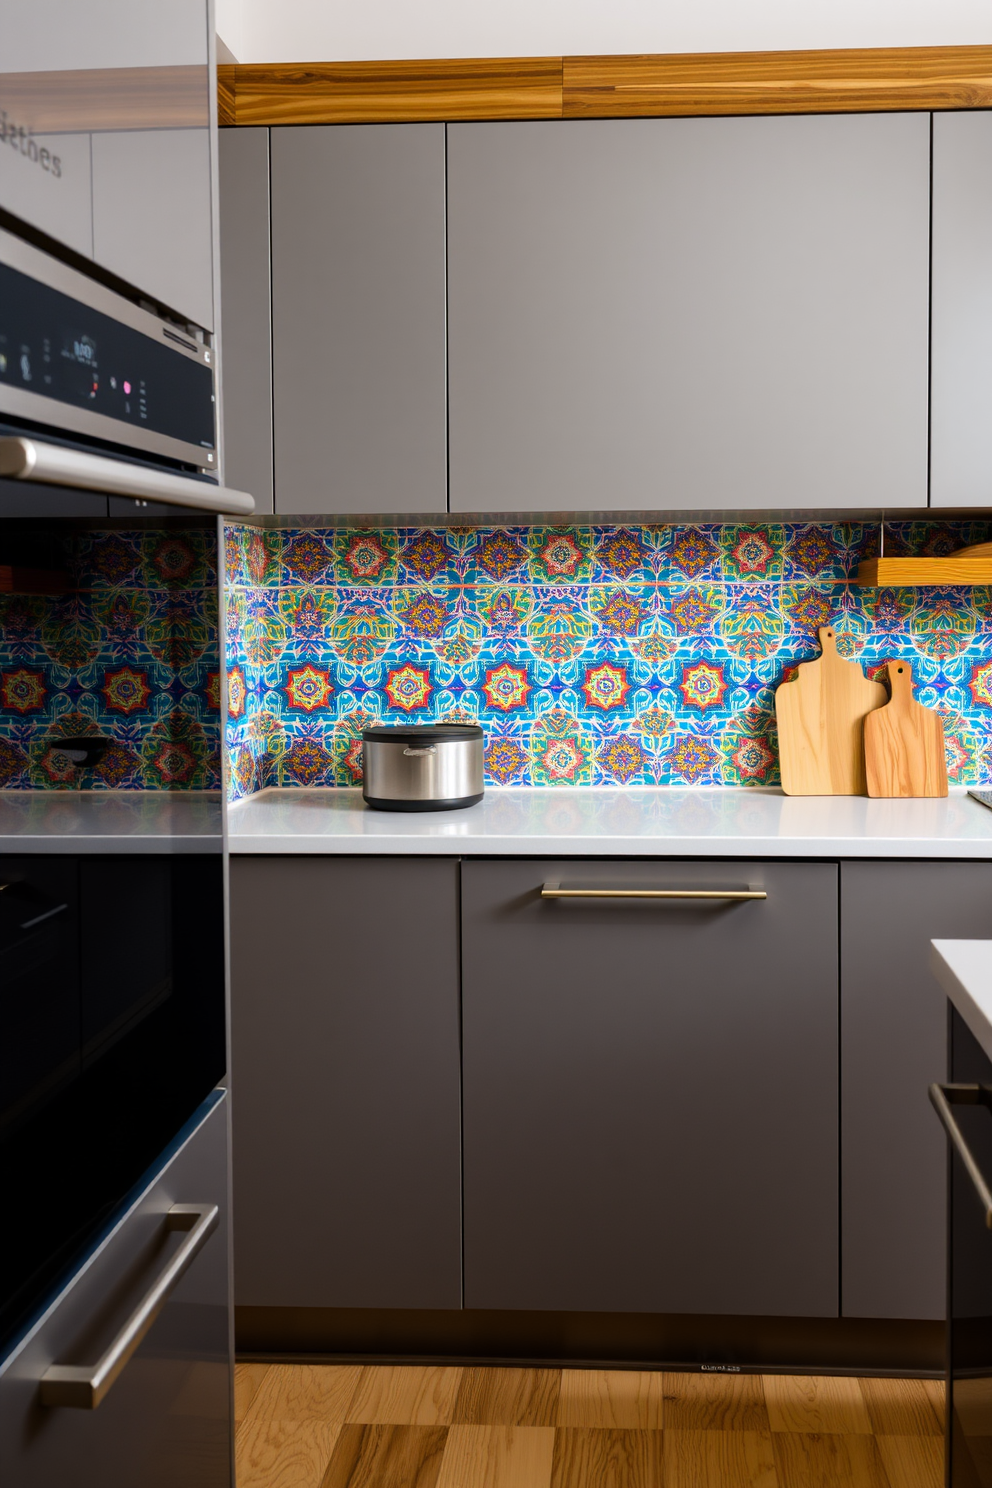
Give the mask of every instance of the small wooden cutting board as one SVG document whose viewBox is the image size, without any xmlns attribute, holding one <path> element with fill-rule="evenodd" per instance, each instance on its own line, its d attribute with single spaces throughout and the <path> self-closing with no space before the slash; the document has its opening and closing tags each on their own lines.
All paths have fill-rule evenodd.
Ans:
<svg viewBox="0 0 992 1488">
<path fill-rule="evenodd" d="M 863 795 L 866 791 L 864 752 L 864 717 L 887 702 L 884 685 L 867 679 L 859 663 L 844 659 L 837 652 L 834 628 L 822 627 L 818 631 L 822 654 L 818 660 L 799 664 L 797 679 L 778 686 L 775 697 L 783 791 L 790 795 Z"/>
<path fill-rule="evenodd" d="M 894 660 L 887 665 L 892 700 L 866 718 L 864 736 L 868 795 L 874 797 L 906 798 L 921 797 L 947 797 L 948 791 L 943 724 L 939 714 L 922 706 L 913 697 L 912 667 L 908 661 Z"/>
</svg>

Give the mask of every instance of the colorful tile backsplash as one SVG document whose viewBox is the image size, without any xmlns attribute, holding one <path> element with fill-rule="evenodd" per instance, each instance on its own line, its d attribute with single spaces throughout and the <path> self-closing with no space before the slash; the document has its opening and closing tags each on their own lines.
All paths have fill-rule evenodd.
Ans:
<svg viewBox="0 0 992 1488">
<path fill-rule="evenodd" d="M 226 532 L 230 795 L 235 799 L 269 785 L 355 785 L 361 780 L 361 729 L 374 722 L 478 721 L 485 727 L 486 783 L 502 785 L 771 785 L 779 782 L 773 691 L 797 663 L 818 654 L 817 627 L 832 623 L 844 654 L 857 657 L 871 674 L 897 654 L 912 659 L 919 700 L 944 714 L 949 774 L 959 784 L 992 782 L 992 588 L 861 589 L 850 582 L 861 558 L 878 553 L 878 524 L 781 524 L 770 525 L 391 529 L 262 529 L 232 524 Z M 942 554 L 992 535 L 988 521 L 941 523 L 929 520 L 886 524 L 885 553 Z"/>
<path fill-rule="evenodd" d="M 169 529 L 154 531 L 79 531 L 60 540 L 69 590 L 53 595 L 10 593 L 0 594 L 0 788 L 53 789 L 107 788 L 184 790 L 220 787 L 220 666 L 215 535 L 210 531 Z M 112 741 L 101 759 L 89 768 L 79 769 L 57 748 L 57 738 L 96 734 Z"/>
</svg>

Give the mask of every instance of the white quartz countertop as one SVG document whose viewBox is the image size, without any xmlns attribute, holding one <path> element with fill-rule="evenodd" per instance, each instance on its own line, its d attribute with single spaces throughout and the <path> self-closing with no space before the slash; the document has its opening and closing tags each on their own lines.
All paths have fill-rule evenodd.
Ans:
<svg viewBox="0 0 992 1488">
<path fill-rule="evenodd" d="M 0 852 L 7 854 L 40 853 L 219 853 L 222 849 L 222 806 L 219 792 L 101 791 L 38 791 L 0 791 Z"/>
<path fill-rule="evenodd" d="M 943 989 L 988 1057 L 992 1060 L 992 940 L 934 940 L 932 944 L 931 965 Z"/>
<path fill-rule="evenodd" d="M 961 792 L 939 800 L 873 800 L 857 797 L 787 797 L 777 791 L 752 789 L 490 789 L 481 803 L 467 809 L 432 813 L 394 813 L 366 808 L 359 789 L 269 788 L 228 808 L 231 853 L 294 854 L 531 855 L 969 858 L 992 859 L 992 812 Z"/>
</svg>

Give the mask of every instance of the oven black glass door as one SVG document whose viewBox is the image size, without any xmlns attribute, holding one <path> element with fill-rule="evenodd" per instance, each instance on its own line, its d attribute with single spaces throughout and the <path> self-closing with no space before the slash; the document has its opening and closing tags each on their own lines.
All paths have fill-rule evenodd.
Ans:
<svg viewBox="0 0 992 1488">
<path fill-rule="evenodd" d="M 27 1327 L 59 1281 L 87 1252 L 132 1189 L 225 1072 L 222 858 L 219 852 L 184 856 L 29 856 L 0 858 L 0 1185 L 6 1217 L 0 1232 L 0 1357 Z"/>
</svg>

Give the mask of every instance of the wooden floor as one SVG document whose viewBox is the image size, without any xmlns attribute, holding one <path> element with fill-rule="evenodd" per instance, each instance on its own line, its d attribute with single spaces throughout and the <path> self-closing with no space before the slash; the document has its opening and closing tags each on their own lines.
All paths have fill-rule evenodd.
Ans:
<svg viewBox="0 0 992 1488">
<path fill-rule="evenodd" d="M 399 1366 L 240 1364 L 236 1372 L 238 1488 L 663 1488 L 937 1488 L 943 1484 L 943 1385 L 932 1381 L 589 1370 Z"/>
</svg>

